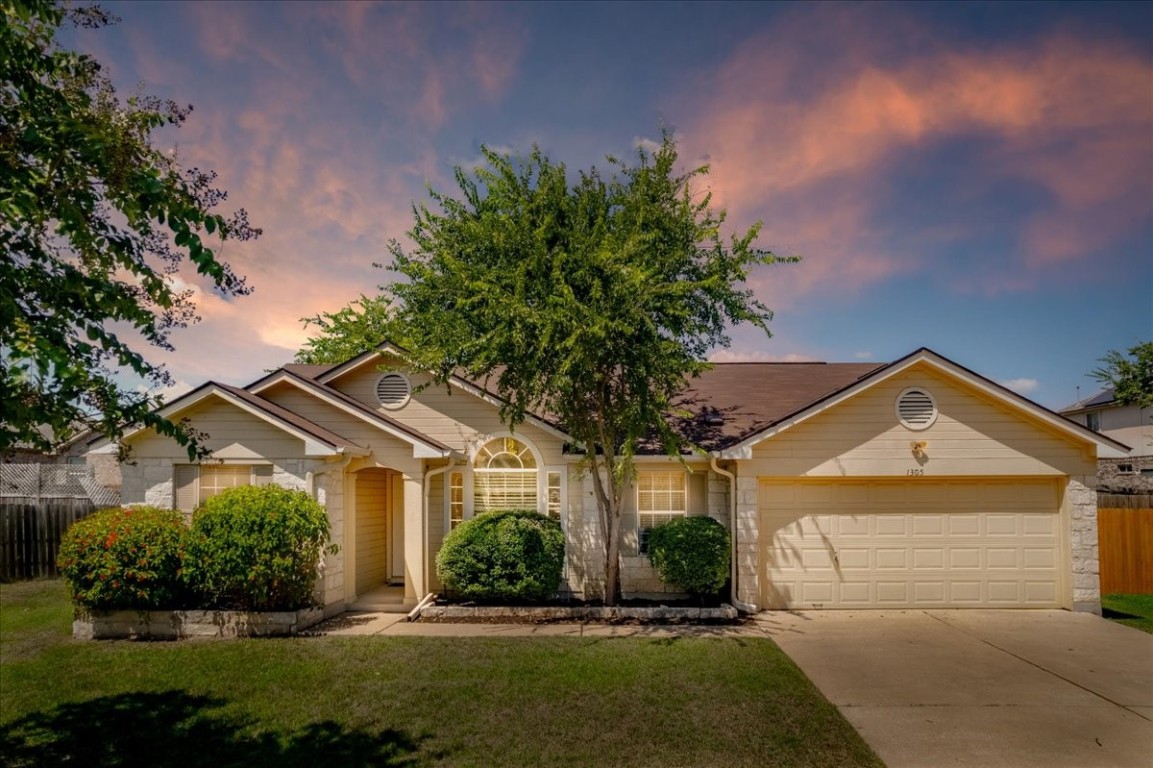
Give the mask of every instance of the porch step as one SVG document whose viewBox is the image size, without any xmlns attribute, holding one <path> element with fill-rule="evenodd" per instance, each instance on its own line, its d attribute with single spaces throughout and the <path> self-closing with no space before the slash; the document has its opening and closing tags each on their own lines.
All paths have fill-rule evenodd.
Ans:
<svg viewBox="0 0 1153 768">
<path fill-rule="evenodd" d="M 348 606 L 348 610 L 393 613 L 408 613 L 416 604 L 415 600 L 406 601 L 404 597 L 404 587 L 385 586 L 373 590 L 357 597 L 357 599 Z"/>
</svg>

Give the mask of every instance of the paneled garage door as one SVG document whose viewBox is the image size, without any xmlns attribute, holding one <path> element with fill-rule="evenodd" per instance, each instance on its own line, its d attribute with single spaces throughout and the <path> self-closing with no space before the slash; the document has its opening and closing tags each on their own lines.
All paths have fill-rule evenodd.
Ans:
<svg viewBox="0 0 1153 768">
<path fill-rule="evenodd" d="M 920 480 L 816 481 L 761 479 L 759 483 L 762 606 L 772 608 L 1061 607 L 1062 601 L 1059 483 L 1052 479 L 937 481 Z"/>
</svg>

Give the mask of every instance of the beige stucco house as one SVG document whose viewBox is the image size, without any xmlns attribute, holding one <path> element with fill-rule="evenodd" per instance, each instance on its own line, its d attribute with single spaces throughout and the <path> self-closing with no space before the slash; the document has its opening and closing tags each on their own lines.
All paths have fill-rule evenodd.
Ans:
<svg viewBox="0 0 1153 768">
<path fill-rule="evenodd" d="M 892 363 L 722 363 L 689 384 L 682 405 L 696 415 L 678 423 L 703 450 L 683 457 L 641 455 L 625 518 L 622 587 L 627 596 L 653 596 L 666 591 L 642 550 L 646 529 L 678 515 L 711 515 L 734 532 L 736 595 L 745 609 L 800 608 L 1036 607 L 1099 610 L 1095 478 L 1097 456 L 1124 454 L 1129 448 L 1046 409 L 925 348 Z M 408 369 L 402 349 L 386 344 L 337 366 L 288 365 L 242 388 L 209 382 L 168 405 L 162 413 L 207 433 L 212 460 L 193 464 L 175 442 L 142 429 L 123 438 L 132 455 L 123 469 L 122 499 L 188 510 L 234 484 L 273 483 L 306 490 L 326 506 L 340 551 L 326 559 L 322 582 L 324 604 L 335 613 L 383 584 L 402 584 L 409 604 L 438 589 L 434 558 L 448 529 L 495 507 L 533 507 L 560 520 L 567 536 L 565 590 L 579 597 L 596 598 L 602 589 L 603 551 L 591 484 L 561 425 L 537 415 L 510 432 L 498 417 L 500 400 L 479 383 L 455 377 L 447 386 L 425 386 L 428 376 Z"/>
</svg>

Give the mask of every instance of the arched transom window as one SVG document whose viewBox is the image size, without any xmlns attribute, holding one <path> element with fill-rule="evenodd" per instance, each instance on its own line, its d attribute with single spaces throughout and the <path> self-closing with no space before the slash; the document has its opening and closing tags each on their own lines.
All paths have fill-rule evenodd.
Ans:
<svg viewBox="0 0 1153 768">
<path fill-rule="evenodd" d="M 536 458 L 530 448 L 524 443 L 512 437 L 493 439 L 481 447 L 473 461 L 474 495 L 474 510 L 476 514 L 503 509 L 523 509 L 536 510 L 538 506 L 538 470 Z"/>
</svg>

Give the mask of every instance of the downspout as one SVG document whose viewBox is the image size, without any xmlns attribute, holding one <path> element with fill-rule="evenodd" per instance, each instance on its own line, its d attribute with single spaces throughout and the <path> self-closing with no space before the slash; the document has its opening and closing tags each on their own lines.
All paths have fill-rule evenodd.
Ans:
<svg viewBox="0 0 1153 768">
<path fill-rule="evenodd" d="M 431 583 L 428 558 L 428 521 L 430 498 L 430 479 L 435 476 L 443 474 L 455 466 L 455 463 L 450 456 L 448 463 L 443 467 L 430 470 L 425 474 L 423 483 L 422 526 L 422 559 L 424 563 L 424 575 L 426 590 Z M 430 590 L 421 603 L 425 603 L 432 594 Z"/>
<path fill-rule="evenodd" d="M 736 511 L 737 505 L 736 474 L 720 468 L 717 462 L 717 454 L 710 454 L 710 466 L 713 471 L 728 478 L 730 486 L 729 498 L 732 551 L 731 556 L 731 604 L 744 614 L 757 614 L 757 606 L 741 601 L 738 596 L 738 563 L 737 559 L 738 547 L 738 524 Z"/>
</svg>

